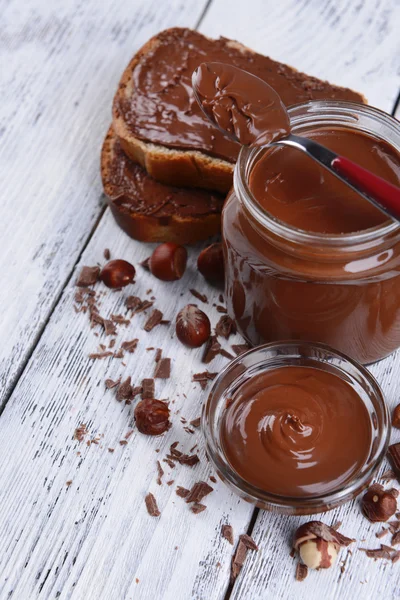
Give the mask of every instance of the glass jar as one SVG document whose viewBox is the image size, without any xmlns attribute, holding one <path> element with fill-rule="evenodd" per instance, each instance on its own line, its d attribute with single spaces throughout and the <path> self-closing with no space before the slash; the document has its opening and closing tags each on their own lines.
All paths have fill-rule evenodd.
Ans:
<svg viewBox="0 0 400 600">
<path fill-rule="evenodd" d="M 222 219 L 226 280 L 226 295 L 228 311 L 236 322 L 239 331 L 250 344 L 257 345 L 272 341 L 290 339 L 323 342 L 345 353 L 363 364 L 372 363 L 388 355 L 400 346 L 400 225 L 390 220 L 377 227 L 350 234 L 323 234 L 307 232 L 285 224 L 263 209 L 252 196 L 248 183 L 250 174 L 254 166 L 264 153 L 264 149 L 243 147 L 235 168 L 234 185 L 225 203 Z M 335 126 L 360 130 L 385 141 L 400 153 L 400 122 L 377 109 L 359 104 L 334 101 L 313 101 L 289 108 L 292 131 L 301 135 L 320 127 Z"/>
<path fill-rule="evenodd" d="M 388 410 L 382 393 L 375 379 L 365 368 L 338 352 L 334 351 L 325 345 L 302 342 L 277 342 L 252 349 L 233 360 L 222 370 L 214 381 L 202 412 L 202 429 L 206 443 L 207 453 L 221 479 L 245 500 L 255 504 L 261 508 L 285 514 L 311 514 L 328 511 L 352 499 L 367 487 L 386 454 L 390 436 L 390 422 Z M 240 387 L 249 379 L 271 370 L 289 366 L 314 367 L 331 373 L 339 377 L 354 389 L 365 405 L 370 419 L 372 440 L 370 453 L 365 463 L 358 473 L 343 486 L 324 495 L 302 497 L 287 497 L 273 495 L 247 482 L 232 468 L 224 454 L 220 435 L 224 412 L 229 404 L 230 399 L 236 395 Z"/>
</svg>

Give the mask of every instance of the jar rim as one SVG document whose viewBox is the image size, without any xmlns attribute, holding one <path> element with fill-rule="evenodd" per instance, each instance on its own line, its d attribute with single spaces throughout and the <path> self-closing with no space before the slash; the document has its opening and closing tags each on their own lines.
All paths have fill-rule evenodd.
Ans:
<svg viewBox="0 0 400 600">
<path fill-rule="evenodd" d="M 218 375 L 203 406 L 201 421 L 202 432 L 205 439 L 207 454 L 221 477 L 239 495 L 263 508 L 283 513 L 308 514 L 323 512 L 350 500 L 360 493 L 367 486 L 386 454 L 390 436 L 390 421 L 388 408 L 382 391 L 377 381 L 367 369 L 346 355 L 324 344 L 290 340 L 269 343 L 251 349 L 232 360 Z M 224 379 L 229 382 L 228 389 L 237 384 L 242 375 L 254 368 L 271 362 L 271 368 L 279 368 L 292 365 L 277 365 L 278 358 L 298 358 L 300 365 L 302 359 L 306 358 L 316 363 L 315 366 L 326 364 L 333 366 L 334 370 L 354 380 L 358 379 L 367 385 L 380 410 L 376 439 L 372 445 L 371 453 L 361 471 L 354 474 L 350 480 L 336 489 L 323 494 L 303 497 L 293 496 L 281 496 L 265 491 L 246 481 L 232 468 L 219 445 L 218 439 L 220 423 L 214 423 L 212 411 L 221 403 L 223 407 L 229 394 L 225 397 Z M 370 413 L 371 423 L 375 419 Z M 242 370 L 236 375 L 238 368 Z"/>
<path fill-rule="evenodd" d="M 378 241 L 394 233 L 400 233 L 400 224 L 390 219 L 382 224 L 368 229 L 342 234 L 330 234 L 315 232 L 310 232 L 287 224 L 275 217 L 258 203 L 252 193 L 249 186 L 249 175 L 255 160 L 265 148 L 242 146 L 234 171 L 234 187 L 235 191 L 247 210 L 256 221 L 277 236 L 283 238 L 289 238 L 292 242 L 302 244 L 317 244 L 334 247 L 343 246 L 350 247 Z M 376 121 L 377 125 L 386 126 L 400 137 L 400 122 L 380 109 L 359 103 L 333 100 L 314 100 L 291 106 L 288 111 L 293 131 L 301 124 L 311 123 L 315 126 L 315 119 L 318 117 L 327 119 L 343 126 L 347 123 L 358 123 L 360 113 Z M 391 144 L 400 154 L 400 141 L 398 146 L 380 132 L 369 130 L 367 131 Z"/>
</svg>

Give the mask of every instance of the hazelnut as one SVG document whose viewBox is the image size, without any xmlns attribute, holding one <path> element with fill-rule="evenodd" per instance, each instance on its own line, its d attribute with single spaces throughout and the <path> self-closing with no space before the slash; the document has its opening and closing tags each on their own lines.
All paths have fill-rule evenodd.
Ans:
<svg viewBox="0 0 400 600">
<path fill-rule="evenodd" d="M 311 521 L 304 524 L 298 528 L 295 534 L 294 545 L 294 549 L 298 551 L 302 560 L 306 566 L 313 569 L 328 568 L 335 563 L 340 547 L 347 546 L 354 541 L 344 536 L 334 529 L 318 521 Z"/>
<path fill-rule="evenodd" d="M 103 267 L 100 274 L 100 278 L 107 287 L 112 288 L 122 288 L 133 282 L 135 274 L 135 269 L 133 265 L 124 260 L 119 259 L 110 261 Z"/>
<path fill-rule="evenodd" d="M 361 502 L 362 509 L 365 516 L 372 522 L 386 522 L 397 511 L 397 499 L 398 493 L 396 489 L 385 490 L 381 484 L 374 484 L 368 489 Z"/>
<path fill-rule="evenodd" d="M 222 245 L 221 243 L 214 243 L 202 251 L 198 256 L 197 265 L 199 271 L 208 282 L 215 285 L 221 285 L 224 281 L 224 263 Z"/>
<path fill-rule="evenodd" d="M 187 259 L 187 253 L 186 248 L 175 243 L 169 242 L 160 245 L 155 249 L 150 258 L 148 264 L 150 271 L 154 276 L 163 281 L 172 281 L 180 279 L 185 272 Z"/>
<path fill-rule="evenodd" d="M 169 420 L 170 411 L 166 403 L 156 399 L 144 399 L 139 402 L 135 408 L 134 415 L 137 427 L 140 432 L 147 435 L 159 435 L 165 432 L 170 428 L 171 424 Z"/>
<path fill-rule="evenodd" d="M 393 427 L 400 429 L 400 404 L 396 406 L 393 412 L 392 419 L 392 423 Z"/>
<path fill-rule="evenodd" d="M 209 339 L 211 332 L 211 327 L 209 319 L 206 314 L 193 304 L 190 304 L 181 309 L 176 318 L 176 333 L 179 340 L 184 344 L 190 347 L 200 347 Z"/>
</svg>

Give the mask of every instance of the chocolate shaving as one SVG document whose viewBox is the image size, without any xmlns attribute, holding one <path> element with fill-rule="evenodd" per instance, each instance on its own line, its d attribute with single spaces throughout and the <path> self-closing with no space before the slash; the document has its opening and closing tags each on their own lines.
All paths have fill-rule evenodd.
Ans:
<svg viewBox="0 0 400 600">
<path fill-rule="evenodd" d="M 400 531 L 397 531 L 392 537 L 391 542 L 392 546 L 394 546 L 400 544 Z"/>
<path fill-rule="evenodd" d="M 204 303 L 208 303 L 208 299 L 206 295 L 204 294 L 202 294 L 195 289 L 194 288 L 190 288 L 192 289 L 189 289 L 190 293 L 199 300 Z"/>
<path fill-rule="evenodd" d="M 129 376 L 124 382 L 120 383 L 120 384 L 117 390 L 116 397 L 117 401 L 128 400 L 132 399 L 132 391 L 133 389 L 131 383 L 131 377 Z"/>
<path fill-rule="evenodd" d="M 236 355 L 238 356 L 249 350 L 249 346 L 246 344 L 235 344 L 231 346 Z"/>
<path fill-rule="evenodd" d="M 206 344 L 202 358 L 202 362 L 206 364 L 210 363 L 221 351 L 221 346 L 217 339 L 218 338 L 214 335 L 209 338 Z"/>
<path fill-rule="evenodd" d="M 213 476 L 210 476 L 210 480 L 214 483 L 217 483 L 217 479 Z"/>
<path fill-rule="evenodd" d="M 245 544 L 247 548 L 256 551 L 259 549 L 252 537 L 246 534 L 243 534 L 239 536 L 239 539 Z"/>
<path fill-rule="evenodd" d="M 176 494 L 180 497 L 183 498 L 188 498 L 186 497 L 190 494 L 190 490 L 180 486 L 177 486 L 176 490 Z"/>
<path fill-rule="evenodd" d="M 389 481 L 396 479 L 396 475 L 394 471 L 391 469 L 389 469 L 384 472 L 380 478 L 380 480 Z"/>
<path fill-rule="evenodd" d="M 160 325 L 163 319 L 163 313 L 157 309 L 154 309 L 149 317 L 146 322 L 143 328 L 146 332 L 149 332 L 157 326 Z"/>
<path fill-rule="evenodd" d="M 161 359 L 162 357 L 162 350 L 161 348 L 157 348 L 156 351 L 154 359 L 157 364 Z"/>
<path fill-rule="evenodd" d="M 200 427 L 201 419 L 200 417 L 199 417 L 195 419 L 191 421 L 190 420 L 190 425 L 191 425 L 196 428 Z"/>
<path fill-rule="evenodd" d="M 228 524 L 224 524 L 223 526 L 222 524 L 221 534 L 223 538 L 225 538 L 232 546 L 234 543 L 234 537 L 233 530 L 232 526 Z"/>
<path fill-rule="evenodd" d="M 235 334 L 237 330 L 235 322 L 227 315 L 223 315 L 219 320 L 215 328 L 215 332 L 217 336 L 223 337 L 228 340 L 231 334 Z"/>
<path fill-rule="evenodd" d="M 117 331 L 116 325 L 113 322 L 113 321 L 107 319 L 103 319 L 103 322 L 102 322 L 106 336 L 111 335 L 116 335 Z"/>
<path fill-rule="evenodd" d="M 103 255 L 106 261 L 110 260 L 111 256 L 110 250 L 107 248 L 105 249 L 104 250 Z"/>
<path fill-rule="evenodd" d="M 217 305 L 216 308 L 217 312 L 225 314 L 227 313 L 227 309 L 223 306 Z"/>
<path fill-rule="evenodd" d="M 203 481 L 200 481 L 195 483 L 191 489 L 189 494 L 186 498 L 187 503 L 195 502 L 199 502 L 206 496 L 213 491 L 213 488 L 207 483 Z"/>
<path fill-rule="evenodd" d="M 115 381 L 111 379 L 106 379 L 105 381 L 105 385 L 106 389 L 111 389 L 118 386 L 119 385 L 121 380 L 119 379 Z"/>
<path fill-rule="evenodd" d="M 319 521 L 312 521 L 305 523 L 296 530 L 296 538 L 294 544 L 294 548 L 297 549 L 302 542 L 311 539 L 320 538 L 327 542 L 332 542 L 338 546 L 347 546 L 356 540 L 354 540 L 346 537 L 331 527 Z"/>
<path fill-rule="evenodd" d="M 200 383 L 201 388 L 204 390 L 206 388 L 209 381 L 214 380 L 218 373 L 213 373 L 209 372 L 206 370 L 205 372 L 193 374 L 192 381 Z"/>
<path fill-rule="evenodd" d="M 373 558 L 374 560 L 379 559 L 391 560 L 392 556 L 392 554 L 390 550 L 395 550 L 393 549 L 387 550 L 388 547 L 382 544 L 380 549 L 373 549 L 359 548 L 359 551 L 360 550 L 366 553 L 366 554 L 369 558 Z"/>
<path fill-rule="evenodd" d="M 114 356 L 114 353 L 110 351 L 105 351 L 103 352 L 91 353 L 89 354 L 89 358 L 95 360 L 99 360 L 104 359 L 111 356 Z"/>
<path fill-rule="evenodd" d="M 304 581 L 308 574 L 308 567 L 304 564 L 299 562 L 296 567 L 296 571 L 295 576 L 296 581 L 300 582 Z"/>
<path fill-rule="evenodd" d="M 233 355 L 224 349 L 221 349 L 220 352 L 221 355 L 231 360 L 235 358 Z"/>
<path fill-rule="evenodd" d="M 170 377 L 171 367 L 171 359 L 169 358 L 161 358 L 156 364 L 155 370 L 154 373 L 154 378 L 164 379 L 168 379 Z"/>
<path fill-rule="evenodd" d="M 142 399 L 154 399 L 155 388 L 154 379 L 147 378 L 142 380 L 142 388 L 141 395 Z"/>
<path fill-rule="evenodd" d="M 137 338 L 129 341 L 126 341 L 121 344 L 121 348 L 124 350 L 125 350 L 130 353 L 134 353 L 137 347 L 139 341 Z"/>
<path fill-rule="evenodd" d="M 125 325 L 129 325 L 130 324 L 130 320 L 126 319 L 123 315 L 117 314 L 113 314 L 112 313 L 111 318 L 114 323 Z"/>
<path fill-rule="evenodd" d="M 139 298 L 135 296 L 130 296 L 126 299 L 125 303 L 126 307 L 131 310 L 133 314 L 137 314 L 146 310 L 152 306 L 153 306 L 154 302 L 147 300 L 143 300 L 143 301 Z"/>
<path fill-rule="evenodd" d="M 116 338 L 112 338 L 109 343 L 108 346 L 108 348 L 112 349 L 112 347 L 113 349 L 116 343 Z"/>
<path fill-rule="evenodd" d="M 152 493 L 148 493 L 145 498 L 145 502 L 147 510 L 150 516 L 157 517 L 161 514 L 158 508 L 156 500 L 153 494 Z"/>
<path fill-rule="evenodd" d="M 196 502 L 195 503 L 194 502 L 190 508 L 190 509 L 194 514 L 198 514 L 202 512 L 207 509 L 206 505 Z"/>
<path fill-rule="evenodd" d="M 78 277 L 76 281 L 76 286 L 81 287 L 88 287 L 93 285 L 98 282 L 100 272 L 100 268 L 96 266 L 95 267 L 83 266 Z"/>
<path fill-rule="evenodd" d="M 233 583 L 236 579 L 240 572 L 244 563 L 247 553 L 248 549 L 241 539 L 237 546 L 236 551 L 232 559 L 231 570 L 231 582 Z"/>
<path fill-rule="evenodd" d="M 388 451 L 388 457 L 394 472 L 398 481 L 400 482 L 400 441 L 399 443 L 393 444 L 389 446 Z"/>
<path fill-rule="evenodd" d="M 384 528 L 379 532 L 378 532 L 375 534 L 376 538 L 380 539 L 386 536 L 389 532 L 389 528 Z"/>
<path fill-rule="evenodd" d="M 158 476 L 156 481 L 158 485 L 162 485 L 162 478 L 164 474 L 164 472 L 161 465 L 159 461 L 156 462 L 157 466 Z"/>
</svg>

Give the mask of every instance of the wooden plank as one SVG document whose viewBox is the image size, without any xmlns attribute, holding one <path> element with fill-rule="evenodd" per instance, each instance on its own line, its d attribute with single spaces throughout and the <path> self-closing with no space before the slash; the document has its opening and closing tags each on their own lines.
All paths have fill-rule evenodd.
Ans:
<svg viewBox="0 0 400 600">
<path fill-rule="evenodd" d="M 400 6 L 397 0 L 366 0 L 362 2 L 349 2 L 345 0 L 279 0 L 249 0 L 239 9 L 234 9 L 231 0 L 215 0 L 202 23 L 200 30 L 212 37 L 224 36 L 237 39 L 254 49 L 315 76 L 352 88 L 363 93 L 371 105 L 391 111 L 400 87 L 399 57 L 400 53 L 400 38 L 399 34 Z"/>
<path fill-rule="evenodd" d="M 102 190 L 99 178 L 99 147 L 110 120 L 112 98 L 122 70 L 136 49 L 158 30 L 173 25 L 195 26 L 207 0 L 167 1 L 161 3 L 155 0 L 126 2 L 99 3 L 94 0 L 70 0 L 54 5 L 43 0 L 33 0 L 28 3 L 3 3 L 0 42 L 1 63 L 0 90 L 2 102 L 0 160 L 2 167 L 2 200 L 0 210 L 0 233 L 2 244 L 0 267 L 3 283 L 0 287 L 0 303 L 2 310 L 0 329 L 0 406 L 9 393 L 64 285 L 102 209 Z"/>
<path fill-rule="evenodd" d="M 0 420 L 0 454 L 3 463 L 0 473 L 0 505 L 2 509 L 0 528 L 2 596 L 20 598 L 54 598 L 60 592 L 62 598 L 95 598 L 114 598 L 213 599 L 222 598 L 228 582 L 232 547 L 220 537 L 221 524 L 231 522 L 237 534 L 245 531 L 253 508 L 231 494 L 221 482 L 211 484 L 216 490 L 205 499 L 207 511 L 195 516 L 175 492 L 176 484 L 189 488 L 198 480 L 209 480 L 212 471 L 205 457 L 198 429 L 193 435 L 184 431 L 180 418 L 191 420 L 199 416 L 206 393 L 190 380 L 193 373 L 204 371 L 205 366 L 200 360 L 202 350 L 189 350 L 176 341 L 173 327 L 160 326 L 148 334 L 142 330 L 145 316 L 136 314 L 129 327 L 120 326 L 117 347 L 122 340 L 140 338 L 136 353 L 125 355 L 126 368 L 119 359 L 92 361 L 87 358 L 100 342 L 107 344 L 110 338 L 96 337 L 89 327 L 87 315 L 74 313 L 73 306 L 74 286 L 70 282 Z M 131 376 L 135 384 L 154 373 L 154 352 L 145 349 L 152 346 L 163 348 L 164 356 L 173 358 L 171 380 L 156 382 L 156 396 L 172 400 L 173 429 L 161 438 L 149 438 L 135 431 L 124 448 L 119 443 L 132 426 L 133 409 L 117 402 L 113 390 L 105 391 L 104 379 Z M 188 291 L 194 287 L 207 293 L 209 300 L 204 306 L 213 323 L 221 316 L 213 305 L 219 303 L 218 292 L 205 285 L 195 266 L 197 250 L 191 249 L 189 266 L 183 280 L 175 283 L 162 283 L 138 266 L 137 284 L 119 293 L 108 291 L 102 299 L 101 314 L 124 313 L 124 297 L 133 293 L 143 298 L 155 295 L 157 305 L 168 319 L 174 319 L 178 307 L 197 300 Z M 113 256 L 132 260 L 136 265 L 150 253 L 150 247 L 130 240 L 116 227 L 108 211 L 83 256 L 82 264 L 102 262 L 103 248 L 109 246 Z M 179 465 L 172 469 L 162 462 L 165 473 L 163 486 L 156 485 L 156 459 L 162 459 L 174 440 L 179 440 L 186 453 L 195 443 L 199 443 L 201 464 L 193 468 Z M 87 446 L 72 439 L 76 426 L 85 422 L 92 436 L 101 435 L 100 444 Z M 150 517 L 146 512 L 144 498 L 148 491 L 154 493 L 162 513 L 159 519 Z M 218 371 L 227 359 L 220 357 L 207 366 L 210 371 Z M 171 488 L 164 482 L 175 479 Z"/>
</svg>

